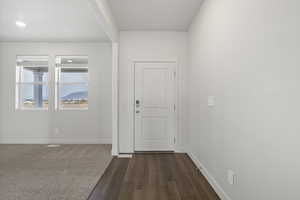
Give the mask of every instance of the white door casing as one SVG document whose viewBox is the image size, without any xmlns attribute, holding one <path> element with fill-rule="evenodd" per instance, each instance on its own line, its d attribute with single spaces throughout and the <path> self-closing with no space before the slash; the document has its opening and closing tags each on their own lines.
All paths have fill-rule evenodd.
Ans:
<svg viewBox="0 0 300 200">
<path fill-rule="evenodd" d="M 175 88 L 176 80 L 175 82 L 176 70 L 176 63 L 172 62 L 136 62 L 134 67 L 135 67 L 135 128 L 135 151 L 174 151 L 175 136 L 176 128 L 176 95 Z"/>
</svg>

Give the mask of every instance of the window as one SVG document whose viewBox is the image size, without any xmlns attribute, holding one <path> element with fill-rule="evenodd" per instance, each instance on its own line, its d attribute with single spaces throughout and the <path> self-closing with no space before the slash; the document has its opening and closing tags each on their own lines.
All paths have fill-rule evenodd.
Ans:
<svg viewBox="0 0 300 200">
<path fill-rule="evenodd" d="M 88 109 L 88 56 L 57 56 L 56 59 L 56 108 L 63 110 L 84 109 Z"/>
<path fill-rule="evenodd" d="M 17 56 L 16 67 L 16 109 L 26 109 L 47 110 L 48 108 L 48 56 Z"/>
</svg>

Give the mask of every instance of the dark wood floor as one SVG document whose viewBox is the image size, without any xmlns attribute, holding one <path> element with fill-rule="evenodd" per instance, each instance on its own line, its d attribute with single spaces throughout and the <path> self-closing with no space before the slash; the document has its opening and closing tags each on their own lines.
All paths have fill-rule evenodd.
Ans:
<svg viewBox="0 0 300 200">
<path fill-rule="evenodd" d="M 132 159 L 122 158 L 114 158 L 91 194 L 88 200 L 220 200 L 220 199 L 206 180 L 203 175 L 199 172 L 190 159 L 186 154 L 171 154 L 173 153 L 157 154 L 135 154 Z"/>
</svg>

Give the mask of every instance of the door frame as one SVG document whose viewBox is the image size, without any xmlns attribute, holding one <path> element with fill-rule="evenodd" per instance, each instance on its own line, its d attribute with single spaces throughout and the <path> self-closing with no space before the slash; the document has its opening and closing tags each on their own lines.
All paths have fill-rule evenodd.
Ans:
<svg viewBox="0 0 300 200">
<path fill-rule="evenodd" d="M 179 100 L 179 89 L 178 82 L 179 84 L 178 78 L 179 76 L 178 71 L 179 73 L 178 66 L 178 59 L 133 59 L 131 63 L 132 63 L 132 67 L 133 83 L 132 88 L 133 86 L 133 92 L 132 96 L 133 101 L 130 103 L 135 103 L 135 79 L 136 81 L 135 72 L 135 65 L 138 63 L 173 63 L 174 65 L 174 77 L 175 75 L 174 84 L 174 97 L 175 111 L 174 128 L 175 132 L 171 134 L 174 139 L 173 145 L 172 147 L 172 151 L 176 152 L 176 147 L 178 142 L 179 134 L 179 123 L 178 125 L 179 119 L 179 114 L 178 110 L 179 110 L 178 104 Z M 132 110 L 133 116 L 133 142 L 133 152 L 135 152 L 135 105 L 134 105 Z"/>
</svg>

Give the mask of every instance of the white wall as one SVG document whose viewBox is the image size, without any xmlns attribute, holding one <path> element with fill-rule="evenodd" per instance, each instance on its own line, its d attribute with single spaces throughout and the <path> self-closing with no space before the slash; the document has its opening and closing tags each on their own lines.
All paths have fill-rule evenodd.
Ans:
<svg viewBox="0 0 300 200">
<path fill-rule="evenodd" d="M 299 187 L 300 183 L 300 160 L 298 159 L 300 151 L 300 127 L 299 118 L 300 108 L 299 104 L 300 100 L 300 53 L 300 23 L 300 2 L 295 0 L 253 0 L 249 1 L 243 0 L 206 0 L 189 31 L 189 85 L 190 151 L 202 164 L 210 174 L 233 200 L 293 200 L 300 199 Z M 228 185 L 226 178 L 228 169 L 235 171 L 237 175 L 235 185 Z M 216 97 L 216 107 L 208 108 L 207 103 L 207 98 L 210 94 Z"/>
<path fill-rule="evenodd" d="M 140 60 L 159 60 L 178 59 L 179 83 L 178 82 L 179 91 L 179 134 L 177 140 L 178 142 L 175 150 L 181 151 L 183 147 L 184 140 L 186 136 L 182 134 L 184 129 L 184 110 L 183 108 L 185 103 L 183 99 L 185 95 L 184 91 L 185 83 L 186 55 L 187 33 L 183 32 L 157 32 L 129 31 L 120 32 L 119 69 L 119 151 L 122 153 L 131 153 L 134 149 L 133 143 L 134 139 L 134 128 L 133 124 L 134 110 L 134 79 L 133 62 L 135 59 Z"/>
<path fill-rule="evenodd" d="M 0 46 L 0 66 L 4 65 L 3 64 L 3 49 L 1 44 Z M 2 130 L 2 126 L 3 128 L 2 121 L 3 121 L 2 118 L 2 108 L 0 105 L 0 134 L 1 136 Z M 4 79 L 0 78 L 0 91 L 4 90 L 2 89 L 4 84 L 3 85 L 3 80 Z M 1 106 L 2 105 L 3 99 L 2 95 L 0 95 L 0 104 Z M 3 73 L 3 69 L 4 68 L 0 67 L 0 77 Z"/>
<path fill-rule="evenodd" d="M 58 143 L 111 143 L 111 69 L 112 62 L 111 49 L 111 44 L 107 43 L 17 43 L 0 43 L 1 54 L 2 58 L 0 63 L 1 75 L 0 79 L 1 83 L 0 91 L 1 97 L 1 122 L 0 143 L 49 143 L 53 142 Z M 89 111 L 55 111 L 52 106 L 49 111 L 21 111 L 15 110 L 15 71 L 16 55 L 49 55 L 52 61 L 55 55 L 88 55 L 89 59 Z M 52 95 L 51 104 L 53 106 L 54 98 L 54 64 L 51 63 L 49 71 L 51 72 L 50 77 L 51 81 L 50 86 L 50 90 Z M 59 134 L 54 130 L 59 128 Z"/>
</svg>

